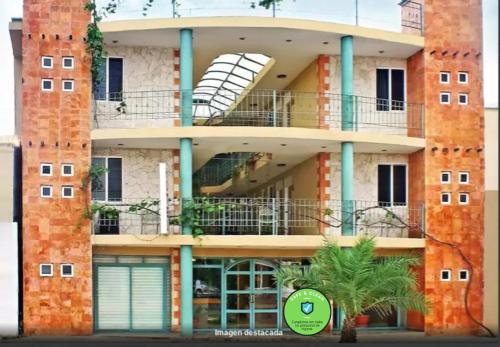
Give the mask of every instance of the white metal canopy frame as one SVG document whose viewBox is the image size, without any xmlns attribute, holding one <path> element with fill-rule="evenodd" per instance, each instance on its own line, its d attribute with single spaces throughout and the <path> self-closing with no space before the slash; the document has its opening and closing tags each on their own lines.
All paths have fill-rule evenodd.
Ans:
<svg viewBox="0 0 500 347">
<path fill-rule="evenodd" d="M 235 104 L 249 86 L 254 82 L 256 77 L 271 59 L 267 55 L 252 53 L 233 53 L 220 55 L 213 60 L 193 92 L 193 112 L 194 118 L 209 119 L 217 114 L 223 113 Z"/>
</svg>

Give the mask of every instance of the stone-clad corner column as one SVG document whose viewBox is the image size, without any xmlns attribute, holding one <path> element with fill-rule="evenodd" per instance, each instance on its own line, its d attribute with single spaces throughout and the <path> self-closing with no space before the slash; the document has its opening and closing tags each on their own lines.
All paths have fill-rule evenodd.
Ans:
<svg viewBox="0 0 500 347">
<path fill-rule="evenodd" d="M 192 29 L 180 29 L 180 83 L 181 105 L 181 122 L 182 126 L 192 126 L 192 82 L 193 68 Z M 181 246 L 180 252 L 181 270 L 180 276 L 181 280 L 181 334 L 184 336 L 191 336 L 193 328 L 192 259 L 192 246 Z M 183 203 L 188 200 L 192 199 L 192 138 L 180 138 L 180 175 L 181 197 Z M 182 225 L 182 235 L 192 235 L 191 225 Z"/>
<path fill-rule="evenodd" d="M 353 36 L 343 36 L 341 39 L 341 92 L 342 96 L 341 101 L 342 111 L 341 115 L 342 131 L 353 131 Z M 342 142 L 341 147 L 341 189 L 342 211 L 342 235 L 354 235 L 352 219 L 352 213 L 354 210 L 353 171 L 354 165 L 353 142 Z"/>
</svg>

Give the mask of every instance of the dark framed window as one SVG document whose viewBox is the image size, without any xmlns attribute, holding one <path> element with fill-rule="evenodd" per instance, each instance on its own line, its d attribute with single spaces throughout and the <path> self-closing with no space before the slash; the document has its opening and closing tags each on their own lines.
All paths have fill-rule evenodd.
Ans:
<svg viewBox="0 0 500 347">
<path fill-rule="evenodd" d="M 376 87 L 377 111 L 404 110 L 405 108 L 405 74 L 403 69 L 377 69 L 376 74 Z"/>
<path fill-rule="evenodd" d="M 382 164 L 384 165 L 378 165 L 378 201 L 380 206 L 406 206 L 407 202 L 407 169 L 406 165 Z"/>
<path fill-rule="evenodd" d="M 122 158 L 110 157 L 96 157 L 92 159 L 92 166 L 96 167 L 99 166 L 105 168 L 92 182 L 92 199 L 99 201 L 122 201 Z"/>
<path fill-rule="evenodd" d="M 105 59 L 105 63 L 100 66 L 99 80 L 93 80 L 93 89 L 94 99 L 99 100 L 120 101 L 122 100 L 123 84 L 123 58 L 112 58 L 110 57 Z"/>
</svg>

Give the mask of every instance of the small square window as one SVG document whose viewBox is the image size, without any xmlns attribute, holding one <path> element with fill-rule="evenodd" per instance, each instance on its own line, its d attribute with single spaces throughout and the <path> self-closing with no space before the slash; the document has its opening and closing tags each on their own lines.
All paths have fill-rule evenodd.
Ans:
<svg viewBox="0 0 500 347">
<path fill-rule="evenodd" d="M 462 184 L 469 184 L 469 172 L 464 171 L 460 171 L 462 172 L 459 172 L 459 183 Z"/>
<path fill-rule="evenodd" d="M 441 92 L 440 95 L 440 103 L 443 104 L 450 104 L 451 94 L 452 93 L 446 92 Z"/>
<path fill-rule="evenodd" d="M 61 190 L 61 194 L 63 198 L 72 198 L 74 197 L 73 193 L 73 186 L 62 186 Z"/>
<path fill-rule="evenodd" d="M 40 191 L 41 197 L 46 198 L 51 198 L 52 196 L 52 186 L 48 185 L 42 185 Z"/>
<path fill-rule="evenodd" d="M 61 175 L 64 176 L 73 176 L 73 165 L 71 164 L 62 164 L 61 171 Z"/>
<path fill-rule="evenodd" d="M 441 195 L 441 204 L 444 205 L 449 205 L 451 202 L 451 193 L 449 192 L 442 192 Z"/>
<path fill-rule="evenodd" d="M 53 57 L 49 56 L 42 56 L 41 60 L 41 64 L 42 68 L 48 69 L 52 69 L 53 67 Z"/>
<path fill-rule="evenodd" d="M 469 203 L 469 193 L 461 192 L 463 193 L 459 193 L 459 204 L 462 205 L 468 205 Z"/>
<path fill-rule="evenodd" d="M 53 80 L 51 79 L 42 79 L 41 82 L 41 87 L 42 91 L 52 91 L 53 89 Z"/>
<path fill-rule="evenodd" d="M 61 277 L 73 277 L 74 275 L 74 268 L 73 264 L 61 264 L 60 271 Z"/>
<path fill-rule="evenodd" d="M 467 84 L 468 82 L 468 72 L 459 72 L 458 75 L 458 83 L 463 84 Z"/>
<path fill-rule="evenodd" d="M 72 57 L 63 57 L 62 60 L 62 65 L 63 69 L 74 69 L 74 58 Z"/>
<path fill-rule="evenodd" d="M 449 84 L 450 80 L 450 72 L 440 72 L 440 83 L 445 84 Z"/>
<path fill-rule="evenodd" d="M 39 273 L 41 277 L 52 277 L 53 275 L 53 264 L 49 264 L 45 263 L 46 264 L 40 264 L 39 269 Z"/>
<path fill-rule="evenodd" d="M 52 176 L 52 164 L 48 163 L 42 163 L 40 166 L 40 175 L 43 176 Z"/>
<path fill-rule="evenodd" d="M 449 171 L 442 171 L 441 174 L 441 183 L 443 184 L 447 184 L 451 183 L 451 172 Z"/>
<path fill-rule="evenodd" d="M 440 277 L 441 281 L 451 281 L 451 270 L 449 269 L 443 269 L 442 271 L 441 269 Z"/>
<path fill-rule="evenodd" d="M 458 96 L 458 101 L 459 105 L 467 105 L 468 103 L 468 94 L 464 93 L 460 93 Z"/>
<path fill-rule="evenodd" d="M 74 91 L 74 80 L 62 80 L 62 87 L 63 91 L 67 91 L 71 92 Z"/>
<path fill-rule="evenodd" d="M 459 273 L 458 277 L 459 281 L 468 281 L 469 279 L 469 271 L 466 269 L 461 269 L 460 271 L 459 269 Z"/>
</svg>

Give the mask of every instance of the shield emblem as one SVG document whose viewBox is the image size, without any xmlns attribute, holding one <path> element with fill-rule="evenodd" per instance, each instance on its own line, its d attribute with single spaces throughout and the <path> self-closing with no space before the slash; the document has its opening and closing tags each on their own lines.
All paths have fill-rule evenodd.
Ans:
<svg viewBox="0 0 500 347">
<path fill-rule="evenodd" d="M 312 313 L 314 309 L 314 304 L 311 302 L 302 302 L 301 305 L 301 310 L 304 314 L 308 315 Z"/>
</svg>

